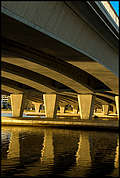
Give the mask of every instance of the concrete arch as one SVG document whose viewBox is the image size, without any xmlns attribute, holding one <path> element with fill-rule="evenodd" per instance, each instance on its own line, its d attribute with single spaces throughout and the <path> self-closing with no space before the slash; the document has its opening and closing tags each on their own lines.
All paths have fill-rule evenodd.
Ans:
<svg viewBox="0 0 120 178">
<path fill-rule="evenodd" d="M 7 92 L 10 93 L 24 93 L 25 97 L 36 102 L 42 102 L 43 104 L 43 93 L 27 85 L 27 83 L 24 84 L 19 81 L 19 83 L 16 79 L 16 81 L 11 78 L 12 79 L 5 78 L 5 76 L 1 78 L 2 84 L 2 90 Z M 77 101 L 75 97 L 71 97 L 63 95 L 60 95 L 58 92 L 57 96 L 58 94 L 58 102 L 59 104 L 64 103 L 77 103 Z"/>
<path fill-rule="evenodd" d="M 2 57 L 3 55 L 3 61 L 5 61 L 9 62 L 13 64 L 12 59 L 10 60 L 9 58 L 5 58 L 4 59 L 4 54 L 6 50 L 9 51 L 9 54 L 5 54 L 7 56 L 9 56 L 11 50 L 12 54 L 11 58 L 13 58 L 17 55 L 18 56 L 16 62 L 16 65 L 18 65 L 17 62 L 19 59 L 18 58 L 23 58 L 27 60 L 27 63 L 29 63 L 29 65 L 25 66 L 25 60 L 24 61 L 24 67 L 30 68 L 30 64 L 38 66 L 36 65 L 42 66 L 42 68 L 46 68 L 43 70 L 47 70 L 51 72 L 49 73 L 53 73 L 54 71 L 54 80 L 56 80 L 57 81 L 61 79 L 58 78 L 62 78 L 61 81 L 58 82 L 60 82 L 67 86 L 68 84 L 71 89 L 71 82 L 73 88 L 73 84 L 76 92 L 80 93 L 84 91 L 85 92 L 98 92 L 101 90 L 106 91 L 110 91 L 110 88 L 106 86 L 106 85 L 96 78 L 87 72 L 63 60 L 57 58 L 51 55 L 48 55 L 42 52 L 31 48 L 29 51 L 29 48 L 24 45 L 19 44 L 9 40 L 3 39 L 3 43 L 2 41 L 3 47 L 3 52 Z M 19 61 L 19 62 L 22 67 L 22 62 Z M 10 47 L 10 52 L 9 50 L 9 45 Z M 56 79 L 55 77 L 56 75 Z M 75 87 L 76 85 L 76 89 Z"/>
<path fill-rule="evenodd" d="M 54 94 L 55 91 L 45 86 L 33 81 L 29 79 L 27 79 L 18 75 L 14 74 L 13 74 L 9 72 L 2 71 L 1 74 L 2 72 L 2 76 L 7 78 L 12 79 L 16 81 L 20 81 L 21 83 L 26 84 L 27 82 L 27 85 L 32 86 L 34 87 L 32 88 L 34 88 L 41 92 L 51 92 L 49 93 L 53 92 Z"/>
<path fill-rule="evenodd" d="M 13 93 L 18 94 L 23 93 L 24 94 L 23 90 L 19 89 L 15 89 L 15 87 L 9 86 L 2 84 L 1 86 L 1 90 L 4 91 L 2 92 L 6 94 L 6 92 L 8 96 L 9 95 Z M 42 98 L 39 94 L 39 98 L 37 95 L 36 97 L 30 94 L 28 95 L 26 95 L 26 93 L 24 98 L 35 102 L 43 102 L 42 99 Z"/>
<path fill-rule="evenodd" d="M 45 85 L 44 87 L 43 89 L 40 84 L 25 78 L 18 75 L 18 73 L 15 74 L 13 71 L 13 75 L 10 71 L 8 72 L 7 72 L 2 69 L 3 70 L 2 73 L 2 77 L 4 77 L 8 79 L 13 80 L 16 82 L 18 82 L 18 81 L 23 84 L 26 85 L 26 84 L 30 87 L 38 92 L 38 90 L 41 94 L 45 92 L 44 88 L 47 90 L 47 91 L 51 90 L 47 87 Z M 59 92 L 55 92 L 59 95 L 58 96 L 60 104 L 62 102 L 69 103 L 73 105 L 78 105 L 77 96 L 76 94 L 76 97 L 73 97 L 65 95 L 60 95 Z M 105 104 L 110 102 L 110 103 L 114 102 L 112 100 L 104 96 L 101 96 L 97 95 L 97 100 L 100 100 L 101 98 L 101 103 L 105 103 Z M 26 91 L 26 94 L 28 91 L 30 90 Z M 15 84 L 16 83 L 12 84 L 15 85 Z M 32 92 L 34 93 L 33 90 Z M 5 70 L 7 70 L 6 68 Z M 22 91 L 23 93 L 23 90 Z"/>
<path fill-rule="evenodd" d="M 52 89 L 51 92 L 58 92 L 60 93 L 62 91 L 66 91 L 70 92 L 69 91 L 73 92 L 75 91 L 62 84 L 50 78 L 40 74 L 40 73 L 35 72 L 25 68 L 23 68 L 17 65 L 11 64 L 6 62 L 2 62 L 1 64 L 2 68 L 3 71 L 10 72 L 16 74 L 20 76 L 34 81 L 35 82 L 40 83 L 42 85 L 46 86 L 46 88 L 48 87 Z M 44 92 L 46 92 L 45 90 Z M 49 74 L 48 75 L 49 77 Z"/>
</svg>

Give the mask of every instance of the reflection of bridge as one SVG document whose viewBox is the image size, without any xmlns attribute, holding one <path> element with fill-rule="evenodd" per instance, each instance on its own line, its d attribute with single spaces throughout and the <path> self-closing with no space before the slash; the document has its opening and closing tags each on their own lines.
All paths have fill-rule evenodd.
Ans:
<svg viewBox="0 0 120 178">
<path fill-rule="evenodd" d="M 118 26 L 114 19 L 119 19 L 118 18 L 109 4 L 109 11 L 116 16 L 113 20 L 101 2 L 19 2 L 2 2 L 2 91 L 8 94 L 12 94 L 11 96 L 13 115 L 17 117 L 21 116 L 23 112 L 25 100 L 28 99 L 38 103 L 44 103 L 45 106 L 46 116 L 53 118 L 56 114 L 56 105 L 63 107 L 67 104 L 72 104 L 74 108 L 79 106 L 80 116 L 83 119 L 91 119 L 95 104 L 107 106 L 108 104 L 117 105 L 117 113 L 119 109 L 118 102 L 119 97 L 118 90 L 118 38 Z"/>
<path fill-rule="evenodd" d="M 75 177 L 77 175 L 82 176 L 86 176 L 92 173 L 96 175 L 101 174 L 101 177 L 106 174 L 110 174 L 114 168 L 118 168 L 119 160 L 119 140 L 116 133 L 92 132 L 87 133 L 83 131 L 63 130 L 56 129 L 22 128 L 14 128 L 12 127 L 8 128 L 3 128 L 4 134 L 8 134 L 9 128 L 11 136 L 9 141 L 5 142 L 2 147 L 2 152 L 4 152 L 4 159 L 2 156 L 2 165 L 5 171 L 6 169 L 6 165 L 9 164 L 9 167 L 7 167 L 7 170 L 11 176 L 12 172 L 16 175 L 20 173 L 20 175 L 39 176 L 37 175 L 50 173 L 63 175 Z M 15 172 L 11 170 L 13 170 L 14 166 L 16 167 Z M 23 170 L 21 165 L 24 165 Z"/>
</svg>

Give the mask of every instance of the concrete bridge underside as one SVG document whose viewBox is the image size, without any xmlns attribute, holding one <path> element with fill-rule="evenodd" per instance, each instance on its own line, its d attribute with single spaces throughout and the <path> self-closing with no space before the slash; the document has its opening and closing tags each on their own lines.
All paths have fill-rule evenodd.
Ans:
<svg viewBox="0 0 120 178">
<path fill-rule="evenodd" d="M 118 103 L 119 94 L 118 89 L 118 34 L 117 30 L 112 28 L 112 32 L 104 23 L 103 30 L 107 30 L 107 34 L 102 32 L 98 31 L 86 22 L 82 14 L 78 14 L 78 10 L 74 3 L 73 4 L 64 2 L 30 2 L 32 3 L 24 2 L 2 2 L 2 59 L 2 91 L 12 94 L 24 94 L 25 98 L 35 101 L 35 102 L 46 103 L 46 107 L 51 100 L 51 104 L 53 95 L 53 106 L 58 104 L 61 106 L 66 104 L 70 104 L 74 106 L 79 106 L 82 119 L 82 114 L 87 108 L 87 103 L 89 110 L 87 117 L 89 118 L 93 109 L 93 104 L 100 105 L 116 104 L 119 108 Z M 90 9 L 90 14 L 91 18 L 98 18 L 97 16 L 92 16 L 92 12 Z M 88 7 L 85 3 L 81 3 L 81 7 Z M 99 18 L 99 24 L 93 24 L 98 26 L 101 22 Z M 80 103 L 84 101 L 85 100 L 86 104 Z M 55 111 L 55 106 L 51 109 Z M 73 9 L 69 8 L 72 4 Z M 95 100 L 93 96 L 97 96 Z M 52 116 L 56 116 L 53 113 Z"/>
</svg>

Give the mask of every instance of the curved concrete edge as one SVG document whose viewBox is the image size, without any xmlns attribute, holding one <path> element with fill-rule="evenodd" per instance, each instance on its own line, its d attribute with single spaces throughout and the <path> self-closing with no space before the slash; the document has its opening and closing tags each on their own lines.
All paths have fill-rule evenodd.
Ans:
<svg viewBox="0 0 120 178">
<path fill-rule="evenodd" d="M 13 126 L 30 126 L 34 127 L 35 126 L 39 127 L 44 126 L 64 128 L 76 129 L 93 130 L 103 130 L 118 131 L 119 129 L 119 121 L 110 121 L 90 120 L 84 120 L 86 121 L 81 120 L 71 119 L 72 120 L 56 119 L 52 120 L 46 119 L 48 120 L 44 119 L 38 118 L 40 119 L 26 118 L 18 118 L 6 117 L 2 117 L 1 120 L 1 125 Z"/>
</svg>

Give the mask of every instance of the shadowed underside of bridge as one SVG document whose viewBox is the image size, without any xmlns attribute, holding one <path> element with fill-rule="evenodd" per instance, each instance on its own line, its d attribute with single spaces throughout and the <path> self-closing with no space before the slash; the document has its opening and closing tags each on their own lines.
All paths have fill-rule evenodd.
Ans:
<svg viewBox="0 0 120 178">
<path fill-rule="evenodd" d="M 78 15 L 73 9 L 68 8 L 68 4 L 61 2 L 39 2 L 35 3 L 19 2 L 18 4 L 13 2 L 2 2 L 2 44 L 2 56 L 1 60 L 2 70 L 2 92 L 9 94 L 14 93 L 23 93 L 27 99 L 37 102 L 43 103 L 43 94 L 57 94 L 59 104 L 65 104 L 78 105 L 78 101 L 77 94 L 92 94 L 96 95 L 96 104 L 111 104 L 115 103 L 114 98 L 118 93 L 118 40 L 117 36 L 118 36 L 117 30 L 111 27 L 112 31 L 104 25 L 102 30 L 97 32 L 83 20 L 82 16 Z M 86 7 L 86 3 L 81 3 L 81 7 Z M 103 23 L 99 18 L 99 23 L 93 25 L 99 25 Z M 91 18 L 93 13 L 90 8 Z M 103 34 L 107 28 L 107 33 Z M 75 11 L 76 6 L 73 6 Z M 98 18 L 95 15 L 94 18 Z"/>
</svg>

